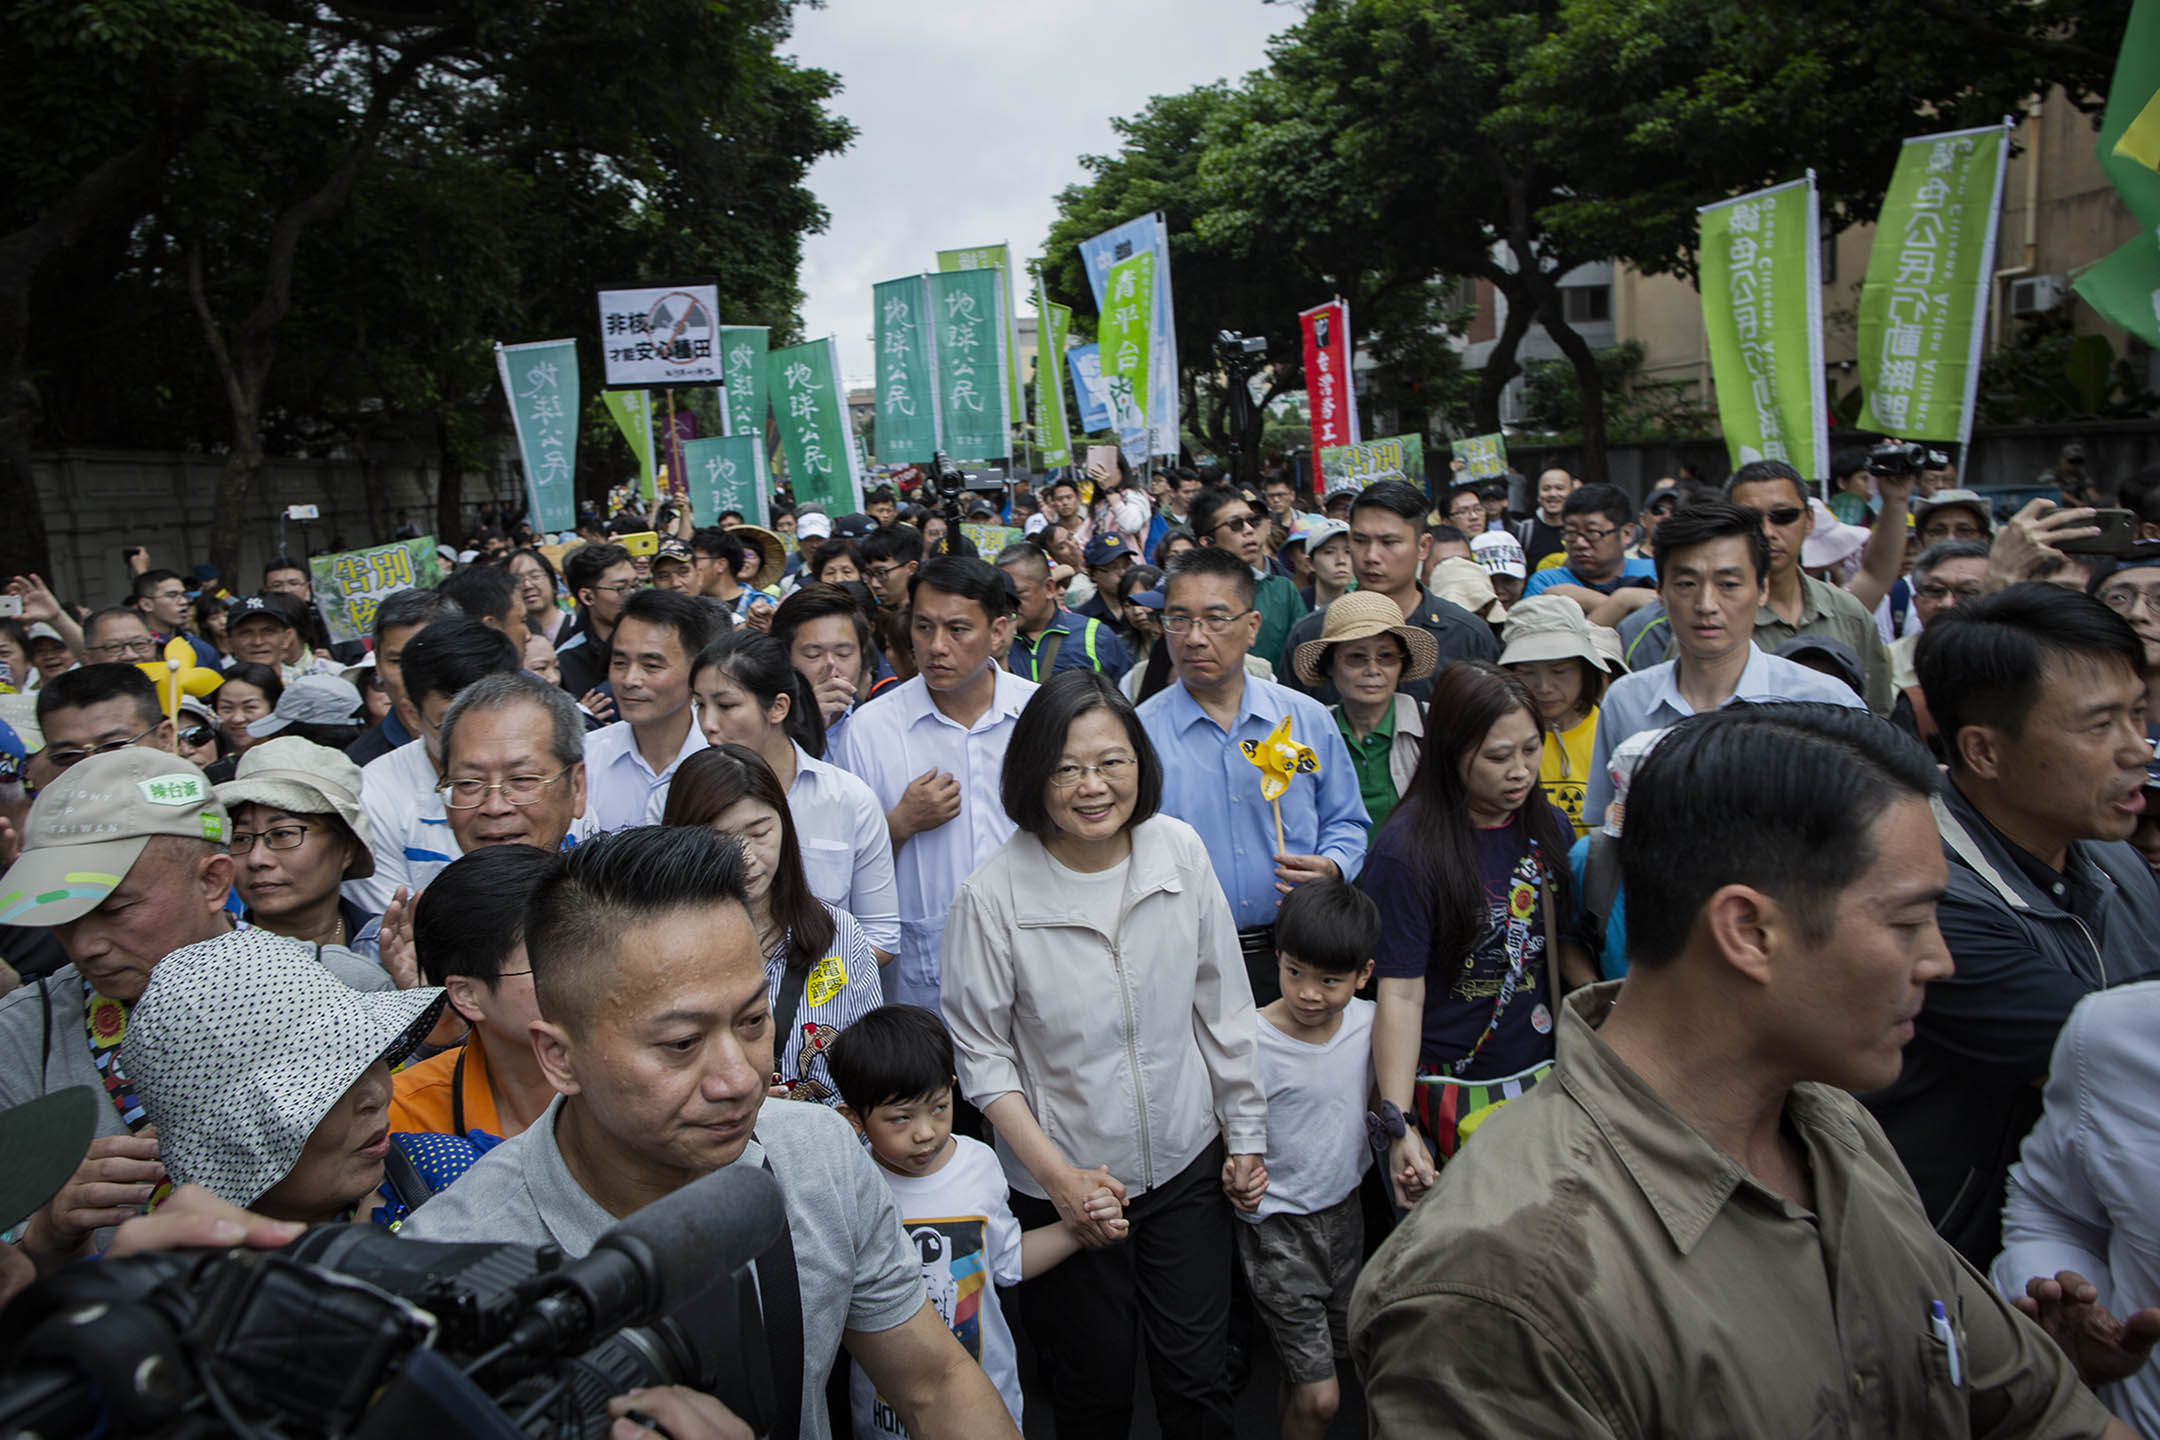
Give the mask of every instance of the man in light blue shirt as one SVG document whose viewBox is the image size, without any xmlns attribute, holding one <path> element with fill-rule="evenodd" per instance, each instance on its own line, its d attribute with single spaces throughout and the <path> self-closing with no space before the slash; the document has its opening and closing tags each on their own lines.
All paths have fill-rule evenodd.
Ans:
<svg viewBox="0 0 2160 1440">
<path fill-rule="evenodd" d="M 1663 520 L 1654 539 L 1660 598 L 1670 619 L 1676 659 L 1628 675 L 1610 686 L 1601 702 L 1584 811 L 1586 822 L 1603 824 L 1612 793 L 1608 759 L 1621 742 L 1639 731 L 1669 726 L 1690 715 L 1738 702 L 1810 701 L 1858 708 L 1863 703 L 1851 688 L 1820 673 L 1757 649 L 1752 640 L 1756 614 L 1767 592 L 1768 544 L 1757 513 L 1722 501 L 1704 499 Z"/>
<path fill-rule="evenodd" d="M 1562 529 L 1566 559 L 1562 565 L 1534 571 L 1524 588 L 1524 599 L 1557 585 L 1577 586 L 1607 596 L 1631 582 L 1655 578 L 1658 570 L 1652 561 L 1625 555 L 1634 519 L 1634 507 L 1623 492 L 1611 484 L 1586 484 L 1570 492 L 1562 508 Z M 1619 617 L 1591 617 L 1600 623 L 1615 624 Z"/>
<path fill-rule="evenodd" d="M 1037 686 L 998 667 L 994 658 L 1009 652 L 1015 627 L 1013 589 L 1004 574 L 978 558 L 940 555 L 922 564 L 909 586 L 910 636 L 920 673 L 856 710 L 831 753 L 834 763 L 866 782 L 884 809 L 893 850 L 899 910 L 899 951 L 881 977 L 886 1000 L 940 1011 L 940 951 L 947 914 L 962 882 L 1016 832 L 1000 798 L 1003 763 L 1016 718 Z"/>
<path fill-rule="evenodd" d="M 1164 777 L 1161 810 L 1191 824 L 1206 843 L 1238 928 L 1257 1004 L 1268 1004 L 1280 994 L 1272 928 L 1280 897 L 1297 884 L 1324 878 L 1355 879 L 1365 855 L 1369 821 L 1350 756 L 1328 711 L 1312 698 L 1246 674 L 1243 661 L 1259 630 L 1253 573 L 1235 554 L 1205 546 L 1180 557 L 1166 581 L 1164 627 L 1178 678 L 1139 709 L 1139 717 L 1161 759 Z M 1318 773 L 1294 776 L 1280 803 L 1283 844 L 1276 844 L 1275 809 L 1261 796 L 1261 773 L 1240 750 L 1240 742 L 1264 740 L 1288 716 L 1293 740 L 1311 747 L 1318 761 Z"/>
</svg>

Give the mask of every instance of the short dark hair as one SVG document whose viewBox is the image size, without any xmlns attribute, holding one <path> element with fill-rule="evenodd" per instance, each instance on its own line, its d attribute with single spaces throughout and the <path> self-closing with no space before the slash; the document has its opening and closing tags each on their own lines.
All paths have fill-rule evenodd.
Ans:
<svg viewBox="0 0 2160 1440">
<path fill-rule="evenodd" d="M 781 829 L 778 862 L 770 882 L 769 903 L 773 918 L 787 934 L 788 965 L 807 972 L 833 946 L 836 928 L 832 915 L 809 887 L 787 795 L 773 770 L 757 751 L 733 743 L 702 749 L 684 760 L 669 783 L 661 825 L 709 828 L 736 802 L 748 798 L 764 804 L 775 812 Z"/>
<path fill-rule="evenodd" d="M 920 562 L 923 558 L 923 542 L 921 532 L 911 524 L 897 523 L 874 531 L 861 542 L 860 551 L 865 563 L 892 562 L 902 566 Z"/>
<path fill-rule="evenodd" d="M 1803 938 L 1818 943 L 1832 930 L 1837 897 L 1877 859 L 1868 831 L 1890 804 L 1902 799 L 1928 799 L 1939 784 L 1935 763 L 1915 740 L 1862 710 L 1822 704 L 1782 704 L 1734 706 L 1683 720 L 1642 759 L 1630 788 L 1618 853 L 1626 905 L 1627 954 L 1631 967 L 1655 968 L 1681 955 L 1709 897 L 1724 885 L 1744 883 L 1791 907 Z"/>
<path fill-rule="evenodd" d="M 687 662 L 694 662 L 711 638 L 713 614 L 710 608 L 697 597 L 670 590 L 646 589 L 632 594 L 618 617 L 618 633 L 621 621 L 634 620 L 674 630 Z"/>
<path fill-rule="evenodd" d="M 1353 499 L 1351 513 L 1353 520 L 1360 511 L 1370 509 L 1384 510 L 1401 518 L 1416 532 L 1423 531 L 1430 506 L 1427 496 L 1416 487 L 1403 480 L 1378 480 L 1358 491 Z"/>
<path fill-rule="evenodd" d="M 941 1019 L 921 1006 L 888 1003 L 863 1015 L 839 1033 L 826 1052 L 828 1069 L 843 1103 L 863 1118 L 880 1106 L 925 1099 L 956 1083 L 952 1041 Z"/>
<path fill-rule="evenodd" d="M 590 543 L 571 550 L 564 558 L 562 566 L 564 580 L 573 598 L 579 597 L 582 591 L 596 585 L 607 570 L 633 560 L 626 547 L 611 543 Z"/>
<path fill-rule="evenodd" d="M 1794 466 L 1782 460 L 1765 459 L 1750 462 L 1740 467 L 1728 480 L 1724 488 L 1724 496 L 1729 500 L 1735 489 L 1743 485 L 1762 483 L 1783 482 L 1792 486 L 1803 508 L 1807 504 L 1810 494 L 1806 480 Z"/>
<path fill-rule="evenodd" d="M 1436 546 L 1442 543 L 1469 543 L 1470 537 L 1458 527 L 1448 524 L 1439 524 L 1428 527 L 1427 534 Z"/>
<path fill-rule="evenodd" d="M 1241 492 L 1227 487 L 1215 487 L 1202 490 L 1188 505 L 1187 519 L 1195 539 L 1204 547 L 1213 543 L 1217 512 L 1232 502 L 1251 504 Z"/>
<path fill-rule="evenodd" d="M 700 554 L 719 560 L 732 576 L 748 557 L 748 547 L 741 537 L 719 527 L 706 527 L 693 530 L 689 543 L 694 556 Z"/>
<path fill-rule="evenodd" d="M 307 562 L 287 555 L 278 555 L 266 562 L 263 572 L 263 584 L 267 586 L 270 576 L 275 573 L 287 570 L 295 570 L 311 577 L 311 571 Z"/>
<path fill-rule="evenodd" d="M 1373 958 L 1380 939 L 1381 919 L 1375 902 L 1355 885 L 1335 878 L 1301 883 L 1280 903 L 1275 923 L 1274 946 L 1279 954 L 1289 956 L 1304 966 L 1332 974 L 1355 973 Z"/>
<path fill-rule="evenodd" d="M 131 597 L 137 601 L 147 599 L 158 586 L 169 580 L 178 580 L 185 586 L 186 581 L 178 572 L 168 569 L 152 569 L 135 576 L 131 585 Z"/>
<path fill-rule="evenodd" d="M 123 698 L 134 702 L 140 721 L 149 726 L 164 717 L 155 683 L 135 664 L 112 662 L 79 666 L 46 680 L 37 691 L 36 717 L 41 729 L 50 715 L 60 710 L 81 709 Z"/>
<path fill-rule="evenodd" d="M 789 646 L 771 634 L 745 629 L 730 630 L 709 643 L 692 664 L 693 688 L 700 673 L 713 668 L 753 698 L 762 709 L 769 709 L 783 693 L 791 702 L 783 727 L 790 739 L 815 758 L 824 758 L 825 732 L 821 712 L 807 678 L 793 666 Z"/>
<path fill-rule="evenodd" d="M 2079 658 L 2099 663 L 2117 657 L 2139 678 L 2145 675 L 2143 643 L 2129 624 L 2101 601 L 2057 585 L 2027 581 L 1953 610 L 1924 628 L 1913 659 L 1929 710 L 1943 737 L 1953 771 L 1964 766 L 1956 738 L 1966 726 L 1988 725 L 2018 739 L 2042 693 L 2043 668 L 2049 660 Z"/>
<path fill-rule="evenodd" d="M 1058 832 L 1043 798 L 1072 724 L 1083 715 L 1102 709 L 1111 712 L 1122 724 L 1138 764 L 1137 794 L 1127 828 L 1135 827 L 1155 815 L 1161 806 L 1162 764 L 1133 706 L 1114 683 L 1092 669 L 1074 668 L 1055 675 L 1030 697 L 1018 717 L 1004 757 L 1001 779 L 1001 803 L 1015 826 L 1046 842 Z"/>
<path fill-rule="evenodd" d="M 786 598 L 775 610 L 770 623 L 771 635 L 791 652 L 794 638 L 804 625 L 826 617 L 847 616 L 853 623 L 860 648 L 867 654 L 874 644 L 868 613 L 852 596 L 838 586 L 812 581 Z"/>
<path fill-rule="evenodd" d="M 1079 489 L 1077 481 L 1068 473 L 1061 473 L 1042 488 L 1045 496 L 1053 494 L 1060 489 L 1072 489 L 1077 493 Z"/>
<path fill-rule="evenodd" d="M 641 826 L 606 833 L 550 857 L 550 871 L 541 875 L 525 912 L 524 935 L 539 1007 L 544 1017 L 580 1028 L 613 984 L 612 968 L 623 933 L 639 923 L 689 908 L 735 904 L 749 914 L 742 845 L 706 827 Z"/>
<path fill-rule="evenodd" d="M 989 563 L 977 557 L 942 555 L 923 563 L 910 581 L 908 591 L 910 609 L 916 608 L 918 591 L 924 587 L 977 603 L 991 621 L 1013 614 L 1017 607 L 1017 596 L 1008 576 Z"/>
<path fill-rule="evenodd" d="M 464 617 L 432 623 L 416 635 L 401 653 L 400 668 L 406 694 L 416 707 L 433 694 L 452 699 L 474 682 L 488 675 L 519 672 L 523 662 L 506 633 Z"/>
<path fill-rule="evenodd" d="M 1174 557 L 1167 569 L 1163 585 L 1163 592 L 1167 601 L 1171 587 L 1181 578 L 1219 578 L 1231 581 L 1243 606 L 1250 608 L 1254 604 L 1257 588 L 1252 572 L 1239 557 L 1217 548 L 1203 545 Z"/>
<path fill-rule="evenodd" d="M 1913 565 L 1912 574 L 1915 580 L 1947 562 L 1963 559 L 1977 559 L 1985 561 L 1990 557 L 1990 547 L 1986 542 L 1967 540 L 1941 541 L 1920 552 Z"/>
<path fill-rule="evenodd" d="M 1668 573 L 1668 558 L 1680 550 L 1728 538 L 1745 539 L 1756 580 L 1760 582 L 1769 569 L 1769 547 L 1758 512 L 1707 496 L 1682 506 L 1658 525 L 1651 544 L 1661 584 Z"/>
<path fill-rule="evenodd" d="M 235 661 L 227 665 L 223 673 L 220 688 L 225 684 L 236 682 L 253 686 L 261 692 L 267 702 L 274 707 L 283 694 L 284 684 L 281 672 L 275 667 L 255 662 L 243 662 Z M 208 698 L 214 707 L 218 692 L 214 690 Z"/>
<path fill-rule="evenodd" d="M 841 536 L 820 541 L 804 568 L 812 578 L 818 578 L 826 565 L 843 558 L 852 561 L 859 572 L 863 565 L 863 554 L 853 540 Z"/>
<path fill-rule="evenodd" d="M 374 644 L 379 651 L 385 635 L 391 629 L 427 625 L 441 619 L 456 618 L 463 614 L 457 603 L 439 589 L 409 588 L 390 593 L 377 607 L 372 629 Z"/>
<path fill-rule="evenodd" d="M 1577 486 L 1569 493 L 1562 506 L 1562 519 L 1578 516 L 1601 516 L 1617 527 L 1625 527 L 1635 521 L 1635 508 L 1623 491 L 1610 483 L 1594 482 Z"/>
<path fill-rule="evenodd" d="M 437 593 L 456 605 L 462 614 L 475 619 L 493 619 L 506 623 L 522 609 L 516 584 L 505 568 L 494 564 L 472 564 L 444 578 L 437 587 Z"/>
<path fill-rule="evenodd" d="M 452 976 L 470 977 L 493 990 L 500 982 L 503 962 L 523 940 L 527 906 L 538 887 L 554 870 L 553 856 L 530 845 L 488 845 L 466 854 L 439 872 L 421 893 L 413 914 L 413 941 L 418 965 L 427 984 L 441 986 Z"/>
</svg>

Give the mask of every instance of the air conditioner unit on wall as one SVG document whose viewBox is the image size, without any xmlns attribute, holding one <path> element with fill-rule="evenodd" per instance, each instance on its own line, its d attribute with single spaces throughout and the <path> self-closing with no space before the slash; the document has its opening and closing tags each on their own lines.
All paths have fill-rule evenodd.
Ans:
<svg viewBox="0 0 2160 1440">
<path fill-rule="evenodd" d="M 2038 275 L 2012 280 L 2008 308 L 2012 316 L 2028 316 L 2050 311 L 2063 304 L 2067 293 L 2065 278 L 2060 275 Z"/>
</svg>

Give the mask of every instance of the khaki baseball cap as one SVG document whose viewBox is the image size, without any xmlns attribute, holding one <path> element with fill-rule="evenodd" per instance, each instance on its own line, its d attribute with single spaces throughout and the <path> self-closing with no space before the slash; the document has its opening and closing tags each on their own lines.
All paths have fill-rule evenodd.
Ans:
<svg viewBox="0 0 2160 1440">
<path fill-rule="evenodd" d="M 83 759 L 40 793 L 25 822 L 22 854 L 0 879 L 0 924 L 36 927 L 62 925 L 87 915 L 118 887 L 151 838 L 166 835 L 225 844 L 230 832 L 229 814 L 200 768 L 173 754 L 136 746 Z"/>
</svg>

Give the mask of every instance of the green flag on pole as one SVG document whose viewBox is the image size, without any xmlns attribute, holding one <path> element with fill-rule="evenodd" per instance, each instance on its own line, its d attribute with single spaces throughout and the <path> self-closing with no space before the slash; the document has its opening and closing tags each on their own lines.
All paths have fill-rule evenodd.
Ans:
<svg viewBox="0 0 2160 1440">
<path fill-rule="evenodd" d="M 2010 125 L 2003 124 L 1909 139 L 1904 143 L 1881 210 L 1858 309 L 1858 371 L 1865 399 L 1856 424 L 1903 438 L 1966 443 L 1973 421 Z"/>
<path fill-rule="evenodd" d="M 2160 348 L 2160 240 L 2149 230 L 2140 232 L 2111 255 L 2073 275 L 2072 289 L 2101 315 L 2156 348 Z"/>
<path fill-rule="evenodd" d="M 950 272 L 993 267 L 1001 272 L 999 283 L 1001 313 L 1004 317 L 1000 328 L 1004 343 L 1008 424 L 1025 414 L 1023 379 L 1020 368 L 1017 323 L 1009 244 L 937 252 L 939 272 Z M 1006 454 L 1010 452 L 1009 442 L 995 454 Z"/>
<path fill-rule="evenodd" d="M 956 460 L 985 460 L 1012 454 L 1005 387 L 998 379 L 1004 367 L 1003 271 L 980 268 L 927 275 L 935 335 L 935 371 L 939 427 L 946 452 Z"/>
<path fill-rule="evenodd" d="M 726 381 L 726 412 L 728 433 L 764 435 L 766 416 L 766 358 L 770 331 L 765 327 L 722 327 L 721 334 L 723 353 L 723 369 Z"/>
<path fill-rule="evenodd" d="M 849 430 L 835 339 L 829 338 L 769 352 L 766 358 L 766 388 L 777 421 L 796 504 L 819 503 L 831 517 L 862 510 L 861 476 Z"/>
<path fill-rule="evenodd" d="M 2127 23 L 2096 147 L 2100 164 L 2127 206 L 2151 235 L 2160 231 L 2160 0 L 2135 0 Z"/>
<path fill-rule="evenodd" d="M 1035 381 L 1035 427 L 1042 465 L 1046 468 L 1071 464 L 1070 440 L 1064 403 L 1065 354 L 1071 323 L 1070 307 L 1050 303 L 1038 277 L 1037 307 L 1038 315 L 1038 342 Z"/>
<path fill-rule="evenodd" d="M 575 341 L 565 340 L 495 347 L 499 376 L 511 409 L 525 475 L 531 518 L 537 529 L 550 532 L 570 531 L 575 525 L 575 458 L 580 402 Z"/>
<path fill-rule="evenodd" d="M 1827 414 L 1821 350 L 1819 221 L 1812 170 L 1805 178 L 1701 208 L 1699 281 L 1722 427 L 1734 466 L 1762 459 L 1784 459 L 1812 481 L 1827 477 Z"/>
<path fill-rule="evenodd" d="M 926 464 L 940 446 L 935 384 L 931 363 L 929 290 L 926 276 L 914 275 L 875 284 L 873 296 L 876 361 L 876 447 L 882 463 Z"/>
<path fill-rule="evenodd" d="M 763 479 L 763 437 L 744 434 L 702 438 L 683 442 L 681 448 L 693 524 L 700 527 L 715 526 L 724 511 L 737 511 L 750 523 L 762 526 L 767 523 L 766 487 Z"/>
<path fill-rule="evenodd" d="M 649 390 L 603 390 L 602 397 L 640 465 L 640 493 L 649 503 L 656 498 L 656 479 L 652 421 L 651 394 Z"/>
<path fill-rule="evenodd" d="M 1147 463 L 1149 434 L 1145 409 L 1148 398 L 1155 255 L 1144 249 L 1111 266 L 1106 279 L 1098 332 L 1098 344 L 1101 372 L 1110 407 L 1112 426 L 1119 432 L 1121 447 L 1129 463 L 1137 470 Z"/>
</svg>

